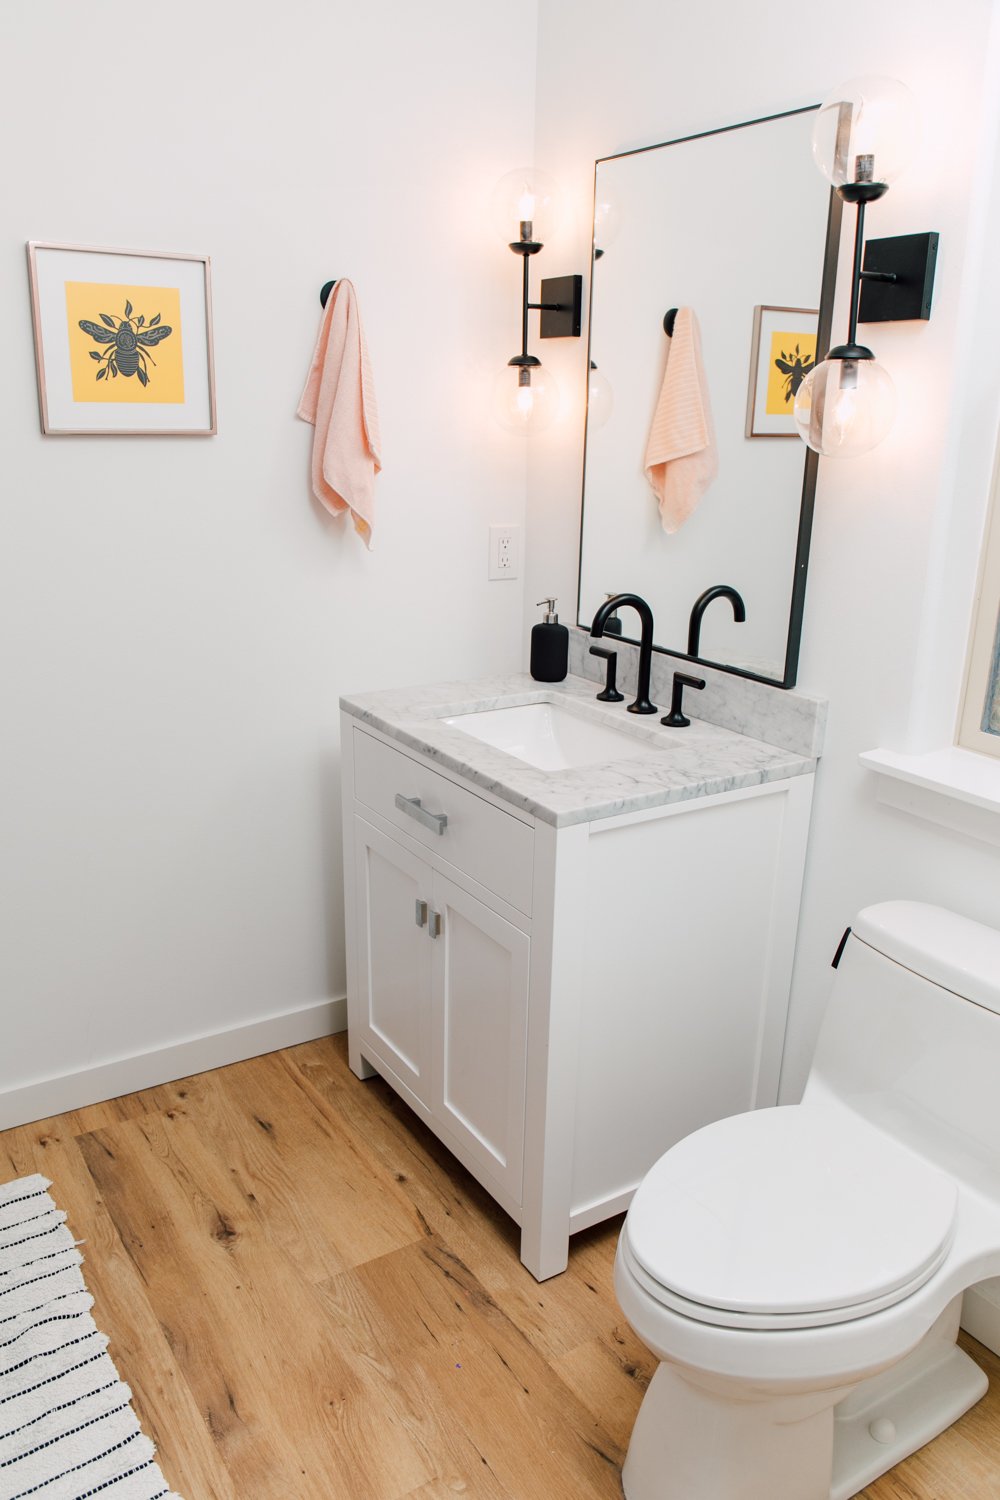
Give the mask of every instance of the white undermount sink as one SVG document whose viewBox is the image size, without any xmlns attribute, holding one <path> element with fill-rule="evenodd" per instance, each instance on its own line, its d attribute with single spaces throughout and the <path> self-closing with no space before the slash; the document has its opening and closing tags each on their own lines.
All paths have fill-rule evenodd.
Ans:
<svg viewBox="0 0 1000 1500">
<path fill-rule="evenodd" d="M 542 770 L 555 771 L 649 755 L 651 746 L 648 741 L 627 731 L 597 723 L 555 704 L 542 702 L 470 713 L 445 718 L 441 722 Z"/>
</svg>

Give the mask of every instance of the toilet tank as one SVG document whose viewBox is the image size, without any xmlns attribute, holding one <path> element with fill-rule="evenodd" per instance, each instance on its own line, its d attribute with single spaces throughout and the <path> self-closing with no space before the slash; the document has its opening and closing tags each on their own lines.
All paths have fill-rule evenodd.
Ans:
<svg viewBox="0 0 1000 1500">
<path fill-rule="evenodd" d="M 803 1102 L 833 1097 L 988 1193 L 996 1201 L 1000 1193 L 1000 932 L 929 904 L 898 901 L 868 907 L 857 916 L 841 957 Z"/>
</svg>

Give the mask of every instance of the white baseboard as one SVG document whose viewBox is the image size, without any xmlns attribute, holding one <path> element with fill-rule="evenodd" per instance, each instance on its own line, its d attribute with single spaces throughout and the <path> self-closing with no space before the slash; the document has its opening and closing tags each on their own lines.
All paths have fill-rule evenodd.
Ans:
<svg viewBox="0 0 1000 1500">
<path fill-rule="evenodd" d="M 963 1328 L 996 1354 L 1000 1354 L 1000 1278 L 994 1278 L 968 1289 L 964 1294 L 961 1324 Z"/>
<path fill-rule="evenodd" d="M 145 1052 L 109 1061 L 0 1092 L 0 1130 L 18 1126 L 211 1069 L 346 1030 L 347 1021 L 346 997 L 317 1003 Z"/>
</svg>

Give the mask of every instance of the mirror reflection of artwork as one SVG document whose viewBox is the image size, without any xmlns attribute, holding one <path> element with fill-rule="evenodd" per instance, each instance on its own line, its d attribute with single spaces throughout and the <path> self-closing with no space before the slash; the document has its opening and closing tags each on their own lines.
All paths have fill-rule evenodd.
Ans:
<svg viewBox="0 0 1000 1500">
<path fill-rule="evenodd" d="M 765 408 L 768 415 L 784 415 L 793 403 L 798 390 L 805 378 L 815 366 L 815 337 L 798 339 L 784 332 L 772 335 L 767 396 Z"/>
<path fill-rule="evenodd" d="M 794 419 L 794 397 L 803 379 L 815 367 L 816 359 L 818 315 L 817 309 L 759 306 L 754 308 L 745 434 L 747 438 L 766 437 L 782 437 L 801 442 Z"/>
<path fill-rule="evenodd" d="M 737 624 L 728 609 L 709 610 L 704 618 L 700 658 L 788 686 L 794 682 L 815 464 L 796 434 L 789 391 L 816 357 L 819 307 L 824 309 L 821 338 L 828 338 L 824 269 L 828 235 L 840 205 L 815 169 L 810 145 L 814 111 L 807 109 L 599 160 L 595 168 L 596 212 L 589 355 L 614 394 L 613 408 L 602 425 L 587 421 L 578 623 L 587 627 L 606 594 L 635 591 L 653 606 L 657 648 L 684 654 L 690 610 L 702 592 L 722 583 L 737 589 L 746 601 L 746 623 Z M 664 314 L 685 306 L 697 310 L 719 472 L 679 529 L 667 535 L 642 466 L 663 380 L 668 344 Z M 752 441 L 747 436 L 748 386 L 760 394 Z M 752 336 L 759 307 L 759 355 L 748 383 Z"/>
</svg>

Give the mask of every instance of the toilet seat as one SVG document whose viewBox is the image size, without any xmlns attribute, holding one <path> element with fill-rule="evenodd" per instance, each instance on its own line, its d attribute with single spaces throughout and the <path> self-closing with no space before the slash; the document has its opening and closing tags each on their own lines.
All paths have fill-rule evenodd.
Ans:
<svg viewBox="0 0 1000 1500">
<path fill-rule="evenodd" d="M 944 1244 L 935 1261 L 910 1282 L 883 1297 L 847 1307 L 782 1314 L 744 1313 L 692 1301 L 673 1292 L 650 1277 L 633 1255 L 626 1239 L 622 1247 L 622 1255 L 627 1268 L 640 1288 L 661 1305 L 697 1322 L 732 1329 L 776 1331 L 783 1330 L 802 1330 L 846 1323 L 879 1312 L 904 1300 L 918 1290 L 932 1277 L 949 1254 L 950 1242 Z"/>
<path fill-rule="evenodd" d="M 847 1109 L 804 1105 L 761 1110 L 719 1121 L 680 1141 L 655 1164 L 635 1194 L 625 1226 L 622 1246 L 635 1279 L 656 1301 L 694 1320 L 731 1328 L 801 1329 L 851 1321 L 903 1301 L 931 1278 L 948 1254 L 954 1232 L 958 1191 L 950 1178 Z"/>
</svg>

